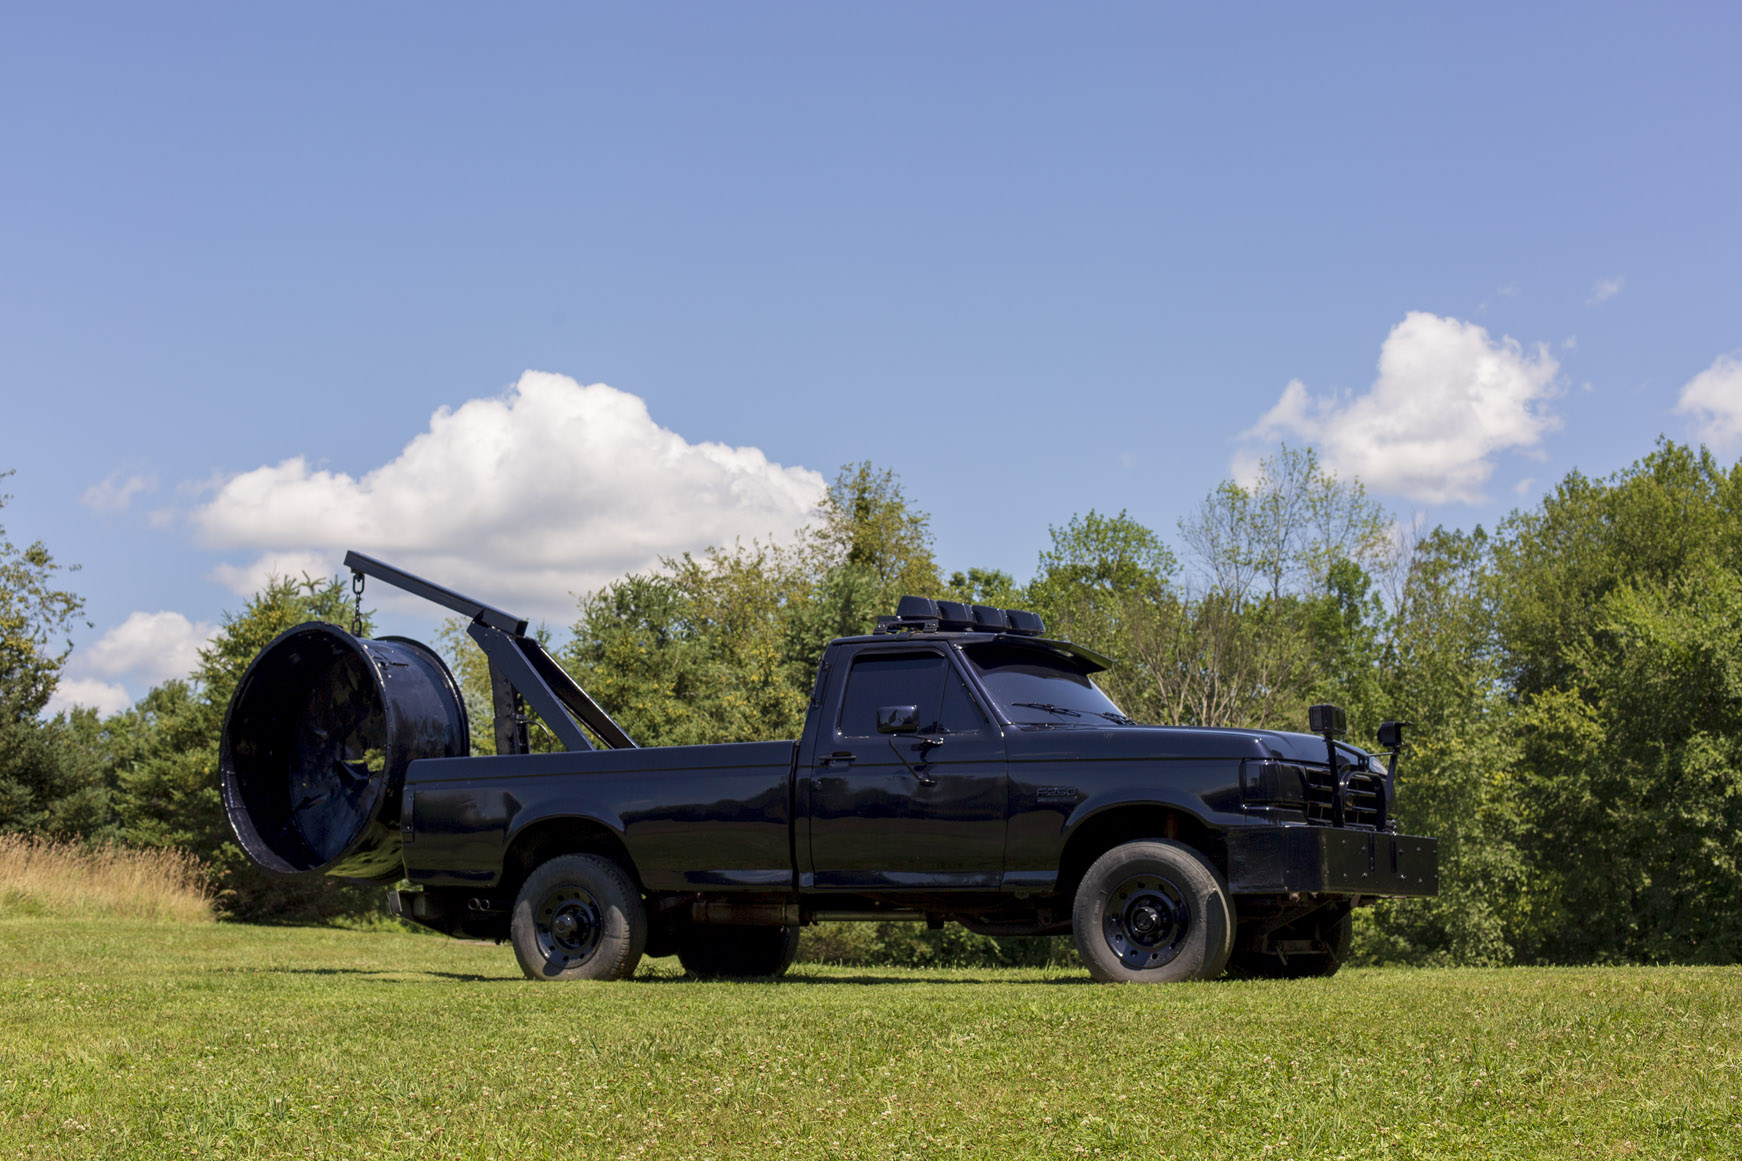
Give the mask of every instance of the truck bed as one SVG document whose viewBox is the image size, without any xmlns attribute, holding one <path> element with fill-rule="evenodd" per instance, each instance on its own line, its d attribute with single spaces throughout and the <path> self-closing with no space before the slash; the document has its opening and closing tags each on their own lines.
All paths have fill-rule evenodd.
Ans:
<svg viewBox="0 0 1742 1161">
<path fill-rule="evenodd" d="M 790 784 L 795 742 L 763 742 L 420 760 L 408 766 L 400 821 L 407 878 L 419 885 L 490 887 L 501 877 L 507 851 L 533 827 L 562 826 L 565 820 L 586 818 L 608 827 L 626 847 L 647 891 L 746 889 L 786 891 L 793 886 Z"/>
</svg>

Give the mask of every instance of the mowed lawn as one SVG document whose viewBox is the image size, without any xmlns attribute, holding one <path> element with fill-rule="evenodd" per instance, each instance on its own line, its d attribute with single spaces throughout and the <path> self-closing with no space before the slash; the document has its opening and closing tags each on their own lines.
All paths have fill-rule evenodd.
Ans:
<svg viewBox="0 0 1742 1161">
<path fill-rule="evenodd" d="M 1742 969 L 1354 970 L 1326 982 L 1223 982 L 1148 988 L 1095 986 L 1077 971 L 800 969 L 776 983 L 699 983 L 678 977 L 674 961 L 649 961 L 631 983 L 544 985 L 521 981 L 508 949 L 388 932 L 18 919 L 0 923 L 0 1157 L 858 1158 L 1001 1157 L 1251 1158 L 1568 1157 L 1713 1158 L 1742 1156 Z"/>
</svg>

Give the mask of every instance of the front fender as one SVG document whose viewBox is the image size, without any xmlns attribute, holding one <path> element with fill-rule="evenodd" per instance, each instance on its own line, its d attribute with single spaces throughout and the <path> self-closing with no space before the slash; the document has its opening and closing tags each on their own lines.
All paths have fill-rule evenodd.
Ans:
<svg viewBox="0 0 1742 1161">
<path fill-rule="evenodd" d="M 1253 825 L 1240 804 L 1238 761 L 1190 759 L 1135 762 L 1077 762 L 1047 770 L 1048 780 L 1013 782 L 1012 814 L 1007 851 L 1005 884 L 1016 889 L 1052 889 L 1069 855 L 1085 842 L 1108 844 L 1146 835 L 1177 837 L 1201 848 L 1220 865 L 1222 860 L 1215 849 L 1215 838 L 1228 827 Z M 1167 819 L 1177 820 L 1170 830 Z"/>
</svg>

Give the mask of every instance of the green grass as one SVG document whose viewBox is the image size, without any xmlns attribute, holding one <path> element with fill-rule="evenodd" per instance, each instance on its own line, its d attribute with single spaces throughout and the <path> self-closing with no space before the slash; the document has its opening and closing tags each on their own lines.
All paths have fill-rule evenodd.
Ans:
<svg viewBox="0 0 1742 1161">
<path fill-rule="evenodd" d="M 0 924 L 0 1157 L 370 1158 L 996 1157 L 1255 1158 L 1567 1157 L 1718 1158 L 1742 1154 L 1742 969 L 1355 970 L 1328 981 L 1103 988 L 1072 971 L 800 969 L 781 983 L 692 983 L 656 960 L 632 983 L 541 985 L 521 981 L 507 949 L 383 932 L 23 919 Z"/>
</svg>

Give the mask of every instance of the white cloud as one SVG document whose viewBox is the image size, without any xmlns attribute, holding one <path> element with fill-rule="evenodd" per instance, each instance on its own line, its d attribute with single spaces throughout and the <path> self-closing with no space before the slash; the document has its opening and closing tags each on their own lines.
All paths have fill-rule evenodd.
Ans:
<svg viewBox="0 0 1742 1161">
<path fill-rule="evenodd" d="M 77 679 L 61 678 L 43 712 L 45 718 L 80 705 L 94 709 L 104 718 L 132 707 L 133 700 L 124 686 L 117 683 L 107 683 L 94 679 Z"/>
<path fill-rule="evenodd" d="M 1317 446 L 1330 471 L 1358 477 L 1371 488 L 1428 503 L 1480 501 L 1497 452 L 1511 449 L 1529 453 L 1561 421 L 1546 410 L 1546 401 L 1557 393 L 1558 363 L 1542 343 L 1529 352 L 1509 336 L 1495 341 L 1482 326 L 1424 312 L 1410 312 L 1390 333 L 1381 348 L 1377 377 L 1366 395 L 1336 394 L 1314 398 L 1299 379 L 1288 383 L 1277 403 L 1242 438 L 1298 437 Z M 1233 470 L 1238 474 L 1241 456 L 1236 454 Z"/>
<path fill-rule="evenodd" d="M 248 562 L 222 565 L 213 574 L 241 594 L 252 593 L 266 573 L 333 575 L 346 548 L 355 548 L 524 615 L 562 622 L 574 616 L 574 597 L 631 571 L 652 567 L 658 557 L 751 537 L 785 536 L 812 518 L 826 482 L 816 471 L 773 463 L 757 448 L 692 442 L 653 421 L 642 399 L 604 384 L 582 385 L 564 376 L 529 371 L 505 394 L 443 409 L 392 460 L 358 477 L 314 468 L 302 456 L 223 479 L 190 519 L 201 541 L 216 548 L 257 550 Z"/>
<path fill-rule="evenodd" d="M 126 469 L 118 469 L 104 480 L 89 487 L 80 497 L 80 502 L 97 512 L 108 513 L 117 513 L 127 510 L 136 495 L 154 491 L 157 485 L 156 476 L 148 473 L 135 473 L 123 475 Z"/>
<path fill-rule="evenodd" d="M 317 579 L 328 578 L 340 572 L 340 558 L 330 550 L 322 551 L 265 552 L 242 564 L 219 563 L 207 576 L 240 595 L 251 595 L 262 590 L 271 578 L 286 578 L 297 580 L 306 577 Z"/>
<path fill-rule="evenodd" d="M 198 651 L 216 631 L 216 626 L 207 622 L 193 622 L 179 612 L 167 611 L 153 612 L 135 611 L 121 624 L 109 630 L 86 650 L 74 652 L 71 664 L 76 671 L 108 678 L 130 677 L 147 686 L 189 675 L 198 662 Z"/>
<path fill-rule="evenodd" d="M 1719 355 L 1710 367 L 1698 374 L 1682 388 L 1675 412 L 1693 417 L 1698 439 L 1712 448 L 1725 450 L 1742 444 L 1742 351 Z"/>
<path fill-rule="evenodd" d="M 1596 305 L 1607 301 L 1621 292 L 1625 283 L 1625 278 L 1620 276 L 1598 280 L 1592 287 L 1591 296 L 1587 301 L 1587 305 Z"/>
<path fill-rule="evenodd" d="M 176 611 L 149 612 L 135 611 L 89 646 L 76 648 L 44 712 L 48 715 L 79 705 L 94 708 L 105 716 L 130 708 L 134 700 L 129 688 L 143 689 L 190 675 L 198 662 L 198 650 L 217 632 L 217 626 L 208 622 L 194 622 Z"/>
</svg>

